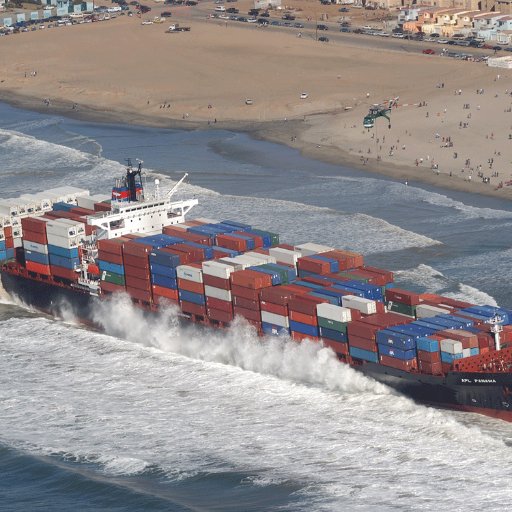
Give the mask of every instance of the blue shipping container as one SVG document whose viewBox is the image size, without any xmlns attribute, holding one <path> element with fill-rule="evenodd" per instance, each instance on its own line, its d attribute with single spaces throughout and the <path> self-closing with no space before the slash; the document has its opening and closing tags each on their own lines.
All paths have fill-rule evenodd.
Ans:
<svg viewBox="0 0 512 512">
<path fill-rule="evenodd" d="M 299 322 L 290 320 L 290 331 L 294 331 L 311 336 L 318 337 L 319 335 L 319 330 L 317 326 L 313 326 Z"/>
<path fill-rule="evenodd" d="M 441 351 L 441 361 L 444 363 L 450 363 L 450 364 L 455 360 L 464 358 L 462 353 L 457 354 L 453 354 Z"/>
<path fill-rule="evenodd" d="M 365 350 L 355 347 L 349 347 L 349 352 L 351 356 L 357 359 L 359 359 L 376 363 L 378 362 L 378 354 L 370 351 Z"/>
<path fill-rule="evenodd" d="M 180 265 L 180 259 L 178 255 L 165 251 L 158 249 L 154 249 L 149 255 L 149 260 L 150 264 L 157 264 L 162 266 L 173 267 Z"/>
<path fill-rule="evenodd" d="M 158 274 L 152 274 L 151 277 L 151 282 L 156 285 L 171 289 L 177 289 L 177 279 L 175 278 L 170 277 Z"/>
<path fill-rule="evenodd" d="M 6 244 L 5 240 L 1 240 L 0 243 L 0 251 L 5 251 L 6 249 Z"/>
<path fill-rule="evenodd" d="M 265 334 L 269 335 L 278 336 L 288 336 L 289 334 L 289 329 L 286 328 L 282 326 L 271 324 L 266 322 L 262 322 L 262 330 Z"/>
<path fill-rule="evenodd" d="M 180 301 L 185 301 L 193 303 L 200 305 L 205 305 L 205 296 L 202 294 L 200 294 L 184 290 L 179 290 L 179 297 Z"/>
<path fill-rule="evenodd" d="M 25 250 L 25 258 L 26 260 L 45 265 L 49 265 L 49 256 L 45 254 L 34 251 L 31 251 Z"/>
<path fill-rule="evenodd" d="M 224 225 L 228 225 L 233 226 L 240 229 L 241 230 L 249 230 L 253 228 L 250 225 L 242 223 L 237 221 L 227 220 L 223 220 L 221 223 Z"/>
<path fill-rule="evenodd" d="M 78 252 L 78 248 L 72 248 L 70 249 L 57 246 L 50 244 L 48 244 L 48 250 L 49 254 L 52 254 L 68 258 L 78 258 L 79 253 Z"/>
<path fill-rule="evenodd" d="M 348 340 L 347 334 L 343 332 L 341 332 L 331 329 L 320 326 L 319 329 L 320 337 L 332 340 L 346 343 Z"/>
<path fill-rule="evenodd" d="M 121 275 L 124 275 L 124 267 L 125 266 L 101 260 L 97 260 L 97 263 L 100 271 L 105 271 L 110 272 Z"/>
<path fill-rule="evenodd" d="M 391 330 L 385 329 L 376 332 L 376 342 L 379 344 L 385 345 L 403 350 L 408 350 L 416 348 L 416 339 L 408 335 L 400 333 L 394 332 Z"/>
<path fill-rule="evenodd" d="M 67 258 L 60 256 L 49 254 L 49 260 L 51 265 L 53 265 L 65 268 L 72 270 L 76 268 L 81 264 L 79 258 Z"/>
<path fill-rule="evenodd" d="M 52 210 L 55 211 L 70 211 L 71 209 L 76 207 L 76 205 L 63 202 L 54 202 L 52 206 Z"/>
<path fill-rule="evenodd" d="M 421 337 L 416 340 L 416 345 L 418 350 L 420 350 L 428 352 L 438 352 L 439 350 L 439 342 L 436 340 L 428 338 L 422 337 Z"/>
<path fill-rule="evenodd" d="M 159 265 L 154 263 L 150 263 L 150 270 L 152 274 L 156 274 L 172 278 L 176 278 L 177 273 L 175 268 L 166 266 L 164 265 Z"/>
<path fill-rule="evenodd" d="M 402 360 L 410 360 L 416 358 L 416 350 L 402 350 L 398 348 L 387 345 L 379 344 L 378 345 L 379 354 L 391 357 Z"/>
</svg>

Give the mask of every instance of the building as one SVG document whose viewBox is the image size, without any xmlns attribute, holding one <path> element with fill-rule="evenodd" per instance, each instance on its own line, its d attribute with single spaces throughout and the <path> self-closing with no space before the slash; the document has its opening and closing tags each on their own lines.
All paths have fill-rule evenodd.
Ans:
<svg viewBox="0 0 512 512">
<path fill-rule="evenodd" d="M 281 0 L 254 0 L 254 8 L 257 9 L 280 8 L 281 8 Z"/>
<path fill-rule="evenodd" d="M 0 11 L 4 10 L 5 8 L 5 6 L 6 0 L 0 0 Z"/>
</svg>

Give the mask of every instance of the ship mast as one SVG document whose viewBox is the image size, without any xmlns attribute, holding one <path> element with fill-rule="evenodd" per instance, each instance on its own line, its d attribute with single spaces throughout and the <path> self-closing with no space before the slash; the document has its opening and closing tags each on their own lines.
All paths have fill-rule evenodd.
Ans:
<svg viewBox="0 0 512 512">
<path fill-rule="evenodd" d="M 501 324 L 503 322 L 503 318 L 499 315 L 496 312 L 493 317 L 486 321 L 490 326 L 490 332 L 494 335 L 495 341 L 495 347 L 496 351 L 502 350 L 501 349 L 500 333 L 504 330 Z"/>
</svg>

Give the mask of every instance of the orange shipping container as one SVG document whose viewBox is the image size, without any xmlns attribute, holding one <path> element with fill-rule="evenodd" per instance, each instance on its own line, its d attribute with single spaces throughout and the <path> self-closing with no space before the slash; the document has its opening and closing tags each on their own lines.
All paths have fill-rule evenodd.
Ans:
<svg viewBox="0 0 512 512">
<path fill-rule="evenodd" d="M 236 271 L 231 274 L 231 281 L 232 285 L 234 285 L 257 290 L 260 289 L 270 287 L 272 286 L 272 279 L 270 275 L 255 271 L 251 270 L 239 270 L 241 271 Z"/>
<path fill-rule="evenodd" d="M 183 290 L 204 295 L 204 283 L 198 283 L 184 279 L 179 278 L 177 279 L 178 289 Z"/>
<path fill-rule="evenodd" d="M 50 266 L 30 261 L 26 261 L 26 269 L 31 272 L 33 272 L 44 275 L 50 276 L 51 274 Z"/>
<path fill-rule="evenodd" d="M 310 315 L 295 311 L 291 310 L 290 309 L 289 315 L 290 319 L 294 321 L 300 322 L 305 324 L 313 326 L 317 326 L 317 316 L 315 315 Z"/>
</svg>

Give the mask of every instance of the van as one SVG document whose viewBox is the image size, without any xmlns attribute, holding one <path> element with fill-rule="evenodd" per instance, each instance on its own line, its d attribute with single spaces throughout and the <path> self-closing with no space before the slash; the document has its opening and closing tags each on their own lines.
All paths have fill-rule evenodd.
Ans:
<svg viewBox="0 0 512 512">
<path fill-rule="evenodd" d="M 218 12 L 225 12 L 226 10 L 226 8 L 222 5 L 218 5 L 215 7 L 215 11 Z"/>
</svg>

